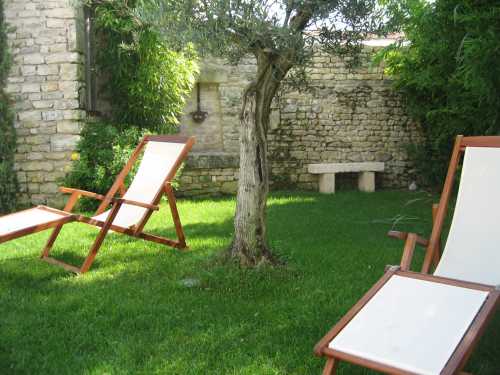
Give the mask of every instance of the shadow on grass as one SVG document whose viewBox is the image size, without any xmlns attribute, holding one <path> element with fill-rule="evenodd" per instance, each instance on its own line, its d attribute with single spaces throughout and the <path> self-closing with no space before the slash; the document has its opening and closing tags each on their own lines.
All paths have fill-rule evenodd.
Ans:
<svg viewBox="0 0 500 375">
<path fill-rule="evenodd" d="M 317 341 L 383 273 L 384 264 L 398 262 L 402 244 L 385 238 L 384 233 L 393 225 L 385 221 L 398 213 L 407 196 L 402 194 L 396 198 L 380 194 L 375 201 L 369 194 L 339 194 L 335 198 L 309 194 L 293 197 L 283 194 L 271 198 L 268 214 L 271 246 L 288 259 L 288 268 L 249 270 L 208 262 L 212 256 L 229 244 L 232 234 L 232 200 L 218 200 L 214 204 L 219 211 L 192 213 L 199 203 L 195 201 L 183 202 L 181 216 L 186 215 L 185 231 L 192 250 L 183 254 L 163 246 L 114 234 L 106 240 L 93 268 L 84 277 L 74 277 L 35 259 L 38 253 L 34 251 L 0 260 L 0 373 L 89 374 L 117 373 L 210 374 L 319 374 L 324 361 L 312 357 L 312 348 Z M 81 254 L 85 254 L 95 236 L 95 231 L 69 227 L 58 243 L 53 255 L 76 262 Z M 499 325 L 498 318 L 492 325 L 471 367 L 478 374 L 494 374 L 499 365 L 499 346 L 496 342 Z M 162 219 L 151 221 L 150 232 L 171 237 L 174 232 L 170 222 L 163 227 Z M 427 208 L 418 205 L 409 209 L 408 215 L 425 217 Z M 342 374 L 367 374 L 364 370 L 349 366 L 341 366 Z M 417 223 L 406 224 L 419 231 L 427 229 L 430 222 L 423 219 Z M 195 286 L 187 287 L 181 282 L 187 278 L 195 280 Z"/>
</svg>

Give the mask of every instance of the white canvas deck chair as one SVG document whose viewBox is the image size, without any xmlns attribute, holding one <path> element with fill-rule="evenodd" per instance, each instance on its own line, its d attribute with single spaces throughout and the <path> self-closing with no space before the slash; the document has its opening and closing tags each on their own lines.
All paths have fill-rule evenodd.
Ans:
<svg viewBox="0 0 500 375">
<path fill-rule="evenodd" d="M 131 236 L 181 249 L 186 248 L 185 238 L 177 209 L 171 182 L 181 164 L 194 144 L 194 139 L 176 136 L 150 135 L 143 138 L 120 173 L 109 191 L 105 196 L 81 190 L 62 187 L 60 191 L 71 195 L 64 209 L 59 210 L 44 206 L 37 207 L 0 217 L 0 243 L 51 228 L 54 229 L 41 255 L 41 259 L 49 263 L 60 266 L 69 271 L 79 274 L 85 273 L 90 268 L 105 237 L 109 230 Z M 82 266 L 76 267 L 49 256 L 52 247 L 64 224 L 75 221 L 85 223 L 101 228 Z M 143 232 L 143 229 L 153 212 L 159 209 L 159 203 L 164 193 L 167 197 L 178 239 L 172 240 Z M 81 196 L 97 199 L 102 201 L 94 217 L 88 217 L 70 213 Z M 142 154 L 142 159 L 132 182 L 127 191 L 124 180 Z"/>
<path fill-rule="evenodd" d="M 390 232 L 391 236 L 406 240 L 401 266 L 390 267 L 385 274 L 359 302 L 332 328 L 315 347 L 315 354 L 328 358 L 323 375 L 334 374 L 339 361 L 346 361 L 368 368 L 390 374 L 414 374 L 437 375 L 465 374 L 462 370 L 500 301 L 500 243 L 499 239 L 500 227 L 500 137 L 466 137 L 458 136 L 456 142 L 439 205 L 433 206 L 434 220 L 432 233 L 429 241 L 412 233 Z M 452 223 L 442 257 L 439 253 L 440 239 L 455 176 L 462 154 L 464 158 L 460 186 Z M 417 243 L 427 248 L 422 273 L 409 272 L 414 250 Z M 437 265 L 432 276 L 428 274 L 433 264 Z"/>
</svg>

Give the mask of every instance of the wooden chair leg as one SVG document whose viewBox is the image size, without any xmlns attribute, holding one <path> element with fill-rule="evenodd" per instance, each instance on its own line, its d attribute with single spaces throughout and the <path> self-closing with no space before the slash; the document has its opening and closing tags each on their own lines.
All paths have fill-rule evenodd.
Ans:
<svg viewBox="0 0 500 375">
<path fill-rule="evenodd" d="M 175 196 L 173 192 L 172 188 L 169 184 L 165 184 L 165 193 L 166 193 L 171 212 L 176 231 L 179 243 L 181 248 L 186 248 L 186 242 L 185 237 L 177 208 Z"/>
<path fill-rule="evenodd" d="M 116 202 L 113 206 L 107 218 L 105 223 L 101 229 L 92 246 L 88 254 L 88 255 L 80 269 L 80 274 L 87 272 L 91 266 L 111 226 L 121 206 L 121 202 Z"/>
<path fill-rule="evenodd" d="M 107 233 L 109 229 L 106 229 L 102 228 L 99 233 L 90 250 L 83 264 L 80 269 L 80 273 L 82 274 L 88 271 L 90 268 L 98 252 Z"/>
<path fill-rule="evenodd" d="M 42 252 L 41 258 L 45 258 L 49 256 L 51 250 L 64 224 L 62 224 L 55 227 L 51 234 Z M 69 213 L 71 212 L 78 201 L 80 196 L 77 192 L 72 193 L 65 206 L 63 210 Z"/>
<path fill-rule="evenodd" d="M 56 226 L 52 232 L 43 250 L 41 256 L 41 258 L 45 258 L 49 256 L 51 250 L 63 226 L 62 224 L 57 226 Z"/>
<path fill-rule="evenodd" d="M 333 358 L 328 358 L 322 374 L 323 375 L 335 375 L 337 371 L 338 362 Z"/>
</svg>

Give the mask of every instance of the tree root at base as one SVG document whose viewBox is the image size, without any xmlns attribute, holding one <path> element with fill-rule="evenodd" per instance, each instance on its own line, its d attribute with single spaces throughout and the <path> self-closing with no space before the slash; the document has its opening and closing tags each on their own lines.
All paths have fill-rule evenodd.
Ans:
<svg viewBox="0 0 500 375">
<path fill-rule="evenodd" d="M 239 245 L 238 246 L 233 242 L 227 250 L 224 255 L 227 260 L 232 262 L 236 261 L 239 265 L 243 267 L 256 268 L 267 266 L 282 266 L 286 263 L 280 259 L 273 254 L 267 246 L 264 246 L 257 250 L 253 248 L 250 252 L 247 247 Z"/>
</svg>

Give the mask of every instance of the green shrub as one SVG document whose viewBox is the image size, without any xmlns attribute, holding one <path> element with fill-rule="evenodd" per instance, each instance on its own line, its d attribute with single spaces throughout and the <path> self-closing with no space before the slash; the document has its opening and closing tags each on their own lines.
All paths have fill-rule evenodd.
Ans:
<svg viewBox="0 0 500 375">
<path fill-rule="evenodd" d="M 396 87 L 406 99 L 410 115 L 420 123 L 425 137 L 423 144 L 411 146 L 410 154 L 415 160 L 425 184 L 438 187 L 442 184 L 455 136 L 459 134 L 470 135 L 486 135 L 497 134 L 500 128 L 500 8 L 498 1 L 488 0 L 473 2 L 466 0 L 438 0 L 431 2 L 420 0 L 388 1 L 392 8 L 395 22 L 405 34 L 408 43 L 388 48 L 384 52 L 387 70 L 395 79 Z"/>
<path fill-rule="evenodd" d="M 4 20 L 4 9 L 3 0 L 0 0 L 0 213 L 6 213 L 12 211 L 16 206 L 17 181 L 14 169 L 14 156 L 16 145 L 16 136 L 13 124 L 14 116 L 10 106 L 10 100 L 4 90 L 6 80 L 10 67 L 11 57 L 9 53 L 7 44 L 6 27 Z"/>
<path fill-rule="evenodd" d="M 174 51 L 169 49 L 159 33 L 137 19 L 134 14 L 137 1 L 109 0 L 96 0 L 85 2 L 94 9 L 97 46 L 97 68 L 101 77 L 106 79 L 105 89 L 111 108 L 111 118 L 107 120 L 87 123 L 81 134 L 81 140 L 78 145 L 79 160 L 75 161 L 64 182 L 68 186 L 81 188 L 102 194 L 107 192 L 145 132 L 174 133 L 177 129 L 178 117 L 192 88 L 197 71 L 196 56 L 189 46 L 183 51 Z M 82 199 L 81 208 L 88 210 L 94 209 L 99 202 Z"/>
<path fill-rule="evenodd" d="M 85 190 L 101 194 L 105 194 L 109 189 L 115 180 L 118 174 L 129 159 L 133 151 L 144 134 L 143 130 L 136 127 L 118 127 L 112 124 L 100 121 L 87 123 L 82 130 L 81 139 L 77 147 L 77 160 L 73 164 L 71 172 L 65 178 L 64 185 L 70 187 L 76 187 Z M 88 199 L 82 199 L 80 203 L 80 208 L 86 210 L 93 210 L 98 206 L 99 201 Z M 127 178 L 126 183 L 127 185 L 133 175 L 133 171 Z"/>
<path fill-rule="evenodd" d="M 156 132 L 174 132 L 178 123 L 178 117 L 193 86 L 198 68 L 194 49 L 188 45 L 181 51 L 174 51 L 169 48 L 158 32 L 135 17 L 135 1 L 108 0 L 95 2 L 95 26 L 99 48 L 97 48 L 97 65 L 101 76 L 106 77 L 105 91 L 110 101 L 114 122 L 130 124 Z"/>
</svg>

